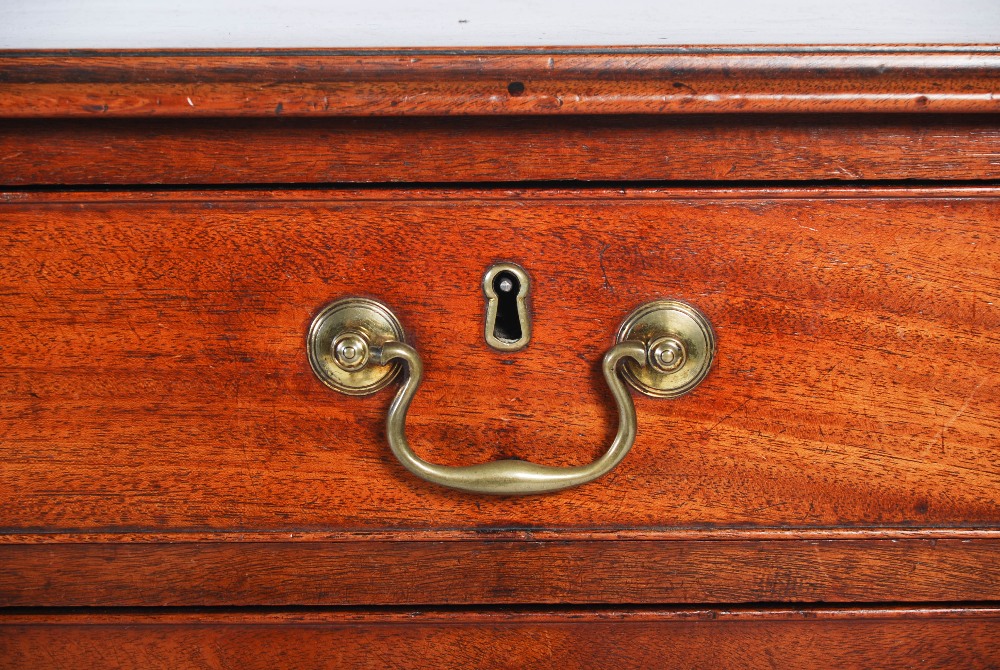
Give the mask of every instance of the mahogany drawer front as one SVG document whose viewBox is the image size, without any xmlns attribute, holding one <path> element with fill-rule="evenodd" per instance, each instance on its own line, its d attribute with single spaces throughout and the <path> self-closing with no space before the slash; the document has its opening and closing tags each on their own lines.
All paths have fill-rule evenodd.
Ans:
<svg viewBox="0 0 1000 670">
<path fill-rule="evenodd" d="M 9 195 L 4 206 L 1 330 L 4 391 L 2 525 L 9 533 L 338 532 L 479 531 L 512 527 L 574 531 L 637 532 L 670 529 L 995 528 L 1000 518 L 998 461 L 1000 252 L 993 230 L 1000 215 L 1000 192 L 991 189 L 779 191 L 744 190 L 356 192 Z M 648 300 L 677 297 L 699 308 L 711 321 L 718 340 L 715 368 L 694 392 L 673 400 L 635 396 L 639 435 L 626 461 L 597 483 L 549 496 L 482 497 L 423 483 L 402 469 L 386 446 L 383 423 L 395 386 L 367 398 L 345 397 L 322 386 L 309 369 L 304 342 L 309 321 L 329 300 L 352 295 L 372 296 L 391 306 L 425 363 L 425 380 L 407 417 L 410 438 L 427 460 L 456 466 L 510 457 L 557 466 L 588 462 L 604 450 L 617 420 L 597 365 L 627 313 Z M 516 261 L 532 276 L 532 340 L 520 353 L 497 353 L 484 343 L 482 274 L 499 260 Z"/>
<path fill-rule="evenodd" d="M 52 614 L 16 615 L 0 621 L 0 654 L 7 668 L 77 668 L 83 656 L 91 668 L 343 668 L 427 667 L 446 668 L 598 668 L 611 666 L 696 668 L 711 667 L 743 668 L 872 667 L 988 668 L 1000 654 L 1000 612 L 993 608 L 927 609 L 773 610 L 652 610 L 520 612 L 380 612 L 316 613 Z"/>
<path fill-rule="evenodd" d="M 4 413 L 0 486 L 2 605 L 273 605 L 829 601 L 845 602 L 983 600 L 998 598 L 998 323 L 1000 192 L 990 188 L 770 189 L 729 189 L 6 193 L 3 208 L 0 331 Z M 616 418 L 597 366 L 626 313 L 658 297 L 686 300 L 710 318 L 718 340 L 714 369 L 697 389 L 678 399 L 635 398 L 639 430 L 635 446 L 618 468 L 594 483 L 547 496 L 491 497 L 453 491 L 417 479 L 402 468 L 385 445 L 384 420 L 395 385 L 365 399 L 339 395 L 318 382 L 306 361 L 305 336 L 310 320 L 329 300 L 354 294 L 375 297 L 391 306 L 426 363 L 425 381 L 408 416 L 410 440 L 428 460 L 456 466 L 509 457 L 558 466 L 589 462 L 607 446 Z M 497 353 L 484 342 L 483 272 L 501 259 L 520 263 L 531 276 L 532 340 L 522 352 Z"/>
</svg>

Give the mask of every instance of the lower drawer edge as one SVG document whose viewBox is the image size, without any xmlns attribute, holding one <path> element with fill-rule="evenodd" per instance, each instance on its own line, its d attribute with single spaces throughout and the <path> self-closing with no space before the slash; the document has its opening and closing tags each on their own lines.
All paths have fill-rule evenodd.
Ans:
<svg viewBox="0 0 1000 670">
<path fill-rule="evenodd" d="M 519 541 L 483 540 L 433 541 L 271 541 L 0 544 L 0 607 L 404 606 L 585 605 L 785 603 L 902 603 L 1000 601 L 1000 538 L 985 537 L 974 539 L 735 540 Z"/>
<path fill-rule="evenodd" d="M 6 668 L 96 668 L 429 667 L 433 668 L 706 667 L 995 667 L 1000 660 L 1000 607 L 933 607 L 909 608 L 679 609 L 428 611 L 162 611 L 110 613 L 10 614 L 0 616 L 0 663 Z"/>
</svg>

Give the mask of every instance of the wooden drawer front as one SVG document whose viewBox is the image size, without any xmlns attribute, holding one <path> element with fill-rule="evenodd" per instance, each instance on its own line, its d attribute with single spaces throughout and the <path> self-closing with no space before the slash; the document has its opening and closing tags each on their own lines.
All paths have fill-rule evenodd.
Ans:
<svg viewBox="0 0 1000 670">
<path fill-rule="evenodd" d="M 1000 601 L 1000 546 L 995 533 L 976 539 L 783 539 L 777 538 L 716 540 L 697 532 L 688 540 L 477 540 L 437 538 L 433 541 L 317 541 L 313 535 L 287 533 L 252 542 L 240 533 L 226 539 L 173 537 L 159 542 L 146 536 L 119 535 L 96 542 L 88 536 L 31 544 L 0 544 L 0 607 L 158 606 L 434 606 L 705 603 L 814 602 L 840 603 Z"/>
<path fill-rule="evenodd" d="M 11 186 L 89 184 L 217 184 L 443 182 L 509 182 L 539 180 L 588 180 L 592 181 L 689 180 L 951 180 L 1000 178 L 1000 165 L 995 148 L 1000 142 L 1000 126 L 995 115 L 866 116 L 850 115 L 709 115 L 670 116 L 466 117 L 391 119 L 158 119 L 122 120 L 62 119 L 0 120 L 0 184 Z"/>
<path fill-rule="evenodd" d="M 466 532 L 519 528 L 589 532 L 656 532 L 673 529 L 997 528 L 1000 521 L 999 247 L 1000 191 L 883 190 L 877 191 L 698 191 L 170 193 L 45 195 L 9 194 L 3 208 L 0 325 L 2 383 L 0 524 L 8 533 L 381 532 L 397 538 L 416 531 Z M 682 298 L 705 312 L 717 332 L 718 356 L 712 373 L 693 393 L 673 401 L 636 396 L 639 436 L 621 466 L 596 483 L 554 495 L 509 499 L 453 492 L 418 480 L 401 468 L 386 447 L 383 424 L 394 386 L 366 399 L 343 396 L 322 386 L 311 373 L 303 345 L 310 318 L 330 300 L 348 295 L 371 295 L 391 305 L 425 362 L 426 380 L 409 413 L 409 433 L 417 451 L 435 463 L 462 464 L 513 457 L 557 466 L 588 462 L 605 449 L 616 419 L 597 366 L 624 316 L 643 301 Z M 528 348 L 512 355 L 495 352 L 484 343 L 481 275 L 496 260 L 518 261 L 533 278 L 533 338 Z"/>
<path fill-rule="evenodd" d="M 90 668 L 344 668 L 428 667 L 443 668 L 593 668 L 611 667 L 740 668 L 911 668 L 989 668 L 1000 662 L 1000 613 L 994 609 L 854 610 L 841 610 L 532 612 L 217 614 L 30 615 L 0 618 L 0 657 L 8 668 L 79 668 L 83 657 Z"/>
</svg>

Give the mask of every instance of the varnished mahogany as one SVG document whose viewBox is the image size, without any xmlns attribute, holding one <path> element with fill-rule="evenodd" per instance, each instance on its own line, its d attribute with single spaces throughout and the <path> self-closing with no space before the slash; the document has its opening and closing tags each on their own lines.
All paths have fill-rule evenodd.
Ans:
<svg viewBox="0 0 1000 670">
<path fill-rule="evenodd" d="M 1000 520 L 996 451 L 1000 412 L 999 347 L 993 334 L 1000 325 L 1000 247 L 991 229 L 1000 216 L 1000 193 L 994 189 L 745 189 L 516 191 L 349 191 L 89 194 L 21 194 L 5 204 L 2 331 L 7 413 L 5 473 L 12 485 L 0 490 L 6 529 L 37 532 L 360 531 L 526 527 L 577 529 L 764 528 L 996 528 Z M 424 359 L 426 380 L 409 413 L 410 437 L 426 459 L 452 465 L 513 457 L 554 466 L 589 462 L 605 448 L 616 418 L 597 366 L 623 318 L 637 305 L 662 297 L 686 300 L 708 315 L 719 339 L 715 369 L 695 392 L 673 401 L 636 397 L 640 436 L 627 460 L 599 483 L 564 494 L 523 498 L 483 498 L 430 486 L 405 472 L 386 447 L 383 423 L 392 391 L 357 399 L 332 393 L 311 374 L 303 343 L 310 318 L 331 299 L 368 294 L 391 306 Z M 482 334 L 485 304 L 479 285 L 486 267 L 506 258 L 532 274 L 533 337 L 528 349 L 507 355 L 488 348 Z"/>
<path fill-rule="evenodd" d="M 376 611 L 265 613 L 222 613 L 54 615 L 36 614 L 10 616 L 0 622 L 0 654 L 15 667 L 77 668 L 82 657 L 94 668 L 236 667 L 241 668 L 370 668 L 380 670 L 387 667 L 480 668 L 602 668 L 606 667 L 739 668 L 809 667 L 912 668 L 917 661 L 925 668 L 989 667 L 1000 652 L 1000 611 L 991 607 L 968 608 L 786 609 L 639 610 L 635 609 L 471 612 Z"/>
<path fill-rule="evenodd" d="M 0 112 L 6 118 L 213 117 L 305 117 L 519 115 L 749 113 L 994 113 L 1000 110 L 994 78 L 1000 65 L 1000 49 L 984 47 L 912 47 L 830 50 L 673 48 L 590 51 L 577 49 L 411 50 L 359 53 L 335 50 L 295 52 L 244 50 L 219 55 L 210 51 L 177 53 L 93 51 L 71 59 L 63 52 L 0 51 Z"/>
<path fill-rule="evenodd" d="M 370 541 L 357 537 L 329 541 L 307 534 L 288 533 L 248 539 L 241 536 L 163 539 L 106 537 L 101 540 L 4 545 L 0 549 L 6 568 L 0 579 L 1 607 L 166 606 L 382 606 L 583 605 L 814 602 L 852 603 L 994 601 L 1000 597 L 1000 570 L 995 559 L 1000 546 L 994 533 L 978 538 L 887 539 L 888 532 L 875 539 L 783 539 L 765 535 L 761 539 L 711 540 L 694 533 L 687 539 L 612 539 L 500 540 L 483 531 L 477 539 L 438 538 L 417 541 L 400 532 L 393 540 Z"/>
<path fill-rule="evenodd" d="M 491 665 L 643 663 L 673 648 L 677 665 L 887 665 L 988 666 L 998 661 L 996 612 L 979 604 L 1000 600 L 1000 295 L 1000 266 L 995 49 L 874 48 L 831 52 L 672 50 L 594 54 L 518 50 L 481 53 L 0 54 L 0 602 L 1 608 L 136 607 L 128 611 L 2 610 L 0 666 L 71 666 L 85 653 L 107 666 L 317 665 L 305 649 L 336 648 L 327 663 L 461 665 L 456 649 L 520 650 Z M 684 299 L 709 316 L 719 340 L 715 369 L 692 394 L 673 401 L 636 397 L 640 435 L 625 462 L 599 482 L 548 497 L 484 498 L 442 489 L 411 477 L 388 452 L 382 426 L 393 388 L 367 399 L 339 396 L 314 379 L 306 359 L 305 334 L 311 317 L 331 299 L 367 295 L 389 303 L 426 363 L 426 381 L 409 414 L 410 440 L 427 459 L 451 465 L 515 457 L 556 466 L 588 462 L 606 446 L 615 418 L 596 366 L 626 314 L 649 299 Z M 498 354 L 483 339 L 482 273 L 499 260 L 518 262 L 532 276 L 532 342 L 518 354 Z M 428 615 L 365 607 L 430 607 Z M 173 606 L 222 608 L 212 613 L 163 610 Z"/>
<path fill-rule="evenodd" d="M 0 184 L 21 187 L 37 185 L 188 185 L 216 184 L 445 183 L 480 182 L 511 184 L 542 181 L 687 182 L 770 181 L 958 181 L 1000 179 L 1000 135 L 995 116 L 975 114 L 959 115 L 643 115 L 623 114 L 606 116 L 564 116 L 287 119 L 125 119 L 113 122 L 75 119 L 0 119 Z"/>
</svg>

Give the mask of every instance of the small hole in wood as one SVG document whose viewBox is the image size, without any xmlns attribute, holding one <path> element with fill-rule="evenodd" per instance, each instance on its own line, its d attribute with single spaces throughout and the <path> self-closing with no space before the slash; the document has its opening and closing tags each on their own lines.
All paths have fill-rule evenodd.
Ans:
<svg viewBox="0 0 1000 670">
<path fill-rule="evenodd" d="M 515 81 L 508 84 L 507 88 L 508 92 L 512 96 L 518 96 L 522 95 L 525 91 L 525 84 L 519 81 Z"/>
</svg>

